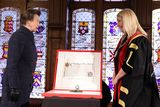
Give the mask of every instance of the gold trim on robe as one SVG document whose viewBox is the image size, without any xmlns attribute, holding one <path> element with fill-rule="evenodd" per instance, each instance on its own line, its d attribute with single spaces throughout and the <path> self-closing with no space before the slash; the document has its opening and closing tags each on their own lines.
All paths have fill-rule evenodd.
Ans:
<svg viewBox="0 0 160 107">
<path fill-rule="evenodd" d="M 121 85 L 120 90 L 126 94 L 130 93 L 129 92 L 127 88 L 122 86 Z"/>
<path fill-rule="evenodd" d="M 132 66 L 128 63 L 133 53 L 132 51 L 131 51 L 127 60 L 126 63 L 129 67 L 133 69 L 133 66 Z"/>
<path fill-rule="evenodd" d="M 138 49 L 138 46 L 136 44 L 132 43 L 131 43 L 129 47 L 130 48 L 132 48 L 136 50 Z"/>
<path fill-rule="evenodd" d="M 125 102 L 123 100 L 119 99 L 118 103 L 123 107 L 125 107 Z"/>
</svg>

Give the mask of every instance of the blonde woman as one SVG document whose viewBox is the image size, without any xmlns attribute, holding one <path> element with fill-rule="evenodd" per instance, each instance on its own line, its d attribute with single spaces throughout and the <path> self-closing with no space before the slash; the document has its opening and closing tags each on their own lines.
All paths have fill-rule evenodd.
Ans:
<svg viewBox="0 0 160 107">
<path fill-rule="evenodd" d="M 130 9 L 125 9 L 121 11 L 120 11 L 117 16 L 118 26 L 120 28 L 123 33 L 123 35 L 119 42 L 115 51 L 115 59 L 114 57 L 115 70 L 113 75 L 114 93 L 113 103 L 113 107 L 151 107 L 152 86 L 151 85 L 147 77 L 147 73 L 148 74 L 150 75 L 153 71 L 152 62 L 151 64 L 152 51 L 151 46 L 147 38 L 147 34 L 140 25 L 138 21 L 137 17 L 134 12 Z M 156 92 L 158 93 L 157 89 Z"/>
</svg>

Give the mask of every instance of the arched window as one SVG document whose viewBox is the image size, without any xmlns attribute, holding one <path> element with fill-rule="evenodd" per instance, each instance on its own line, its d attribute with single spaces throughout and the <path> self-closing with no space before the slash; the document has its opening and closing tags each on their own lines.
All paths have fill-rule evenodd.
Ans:
<svg viewBox="0 0 160 107">
<path fill-rule="evenodd" d="M 71 45 L 71 49 L 75 50 L 79 49 L 88 50 L 94 50 L 95 48 L 95 12 L 92 10 L 84 8 L 80 8 L 82 9 L 77 9 L 73 11 L 72 16 L 72 36 Z"/>
<path fill-rule="evenodd" d="M 156 9 L 152 11 L 152 42 L 153 56 L 152 55 L 153 61 L 154 71 L 156 75 L 157 83 L 158 83 L 159 91 L 160 93 L 160 9 Z"/>
<path fill-rule="evenodd" d="M 113 54 L 119 40 L 121 36 L 121 32 L 117 26 L 117 15 L 120 10 L 121 12 L 121 9 L 109 9 L 105 11 L 104 10 L 103 23 L 103 80 L 106 80 L 106 82 L 109 86 L 111 90 L 112 94 L 113 92 L 112 78 L 113 74 L 114 68 L 113 58 L 114 58 Z"/>
<path fill-rule="evenodd" d="M 15 8 L 10 7 L 7 7 L 0 9 L 0 97 L 1 95 L 2 87 L 1 82 L 3 74 L 2 70 L 3 72 L 3 70 L 6 66 L 7 57 L 8 49 L 8 41 L 14 31 L 15 32 L 20 26 L 20 10 Z"/>
</svg>

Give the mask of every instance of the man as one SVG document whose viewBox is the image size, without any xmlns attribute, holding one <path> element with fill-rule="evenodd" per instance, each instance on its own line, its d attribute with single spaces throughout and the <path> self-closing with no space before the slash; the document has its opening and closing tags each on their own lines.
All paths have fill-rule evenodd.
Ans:
<svg viewBox="0 0 160 107">
<path fill-rule="evenodd" d="M 32 85 L 33 81 L 33 77 L 32 75 L 35 70 L 37 58 L 36 47 L 35 48 L 34 38 L 33 31 L 34 33 L 37 29 L 40 21 L 40 11 L 35 9 L 28 9 L 23 15 L 22 13 L 21 20 L 22 26 L 12 35 L 9 41 L 9 45 L 8 54 L 7 64 L 2 80 L 3 89 L 2 90 L 2 102 L 1 100 L 2 105 L 0 106 L 5 107 L 29 107 L 29 97 L 33 87 Z"/>
</svg>

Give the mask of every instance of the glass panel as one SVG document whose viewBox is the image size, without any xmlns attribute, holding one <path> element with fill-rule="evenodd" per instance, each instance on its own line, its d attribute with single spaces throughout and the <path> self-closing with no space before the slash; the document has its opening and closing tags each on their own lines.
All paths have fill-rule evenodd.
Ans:
<svg viewBox="0 0 160 107">
<path fill-rule="evenodd" d="M 32 92 L 30 96 L 32 98 L 43 98 L 43 96 L 41 94 L 45 92 L 45 85 L 46 69 L 46 52 L 47 48 L 46 46 L 47 42 L 46 44 L 47 38 L 47 33 L 48 17 L 48 10 L 43 8 L 38 8 L 41 10 L 40 23 L 40 24 L 37 31 L 34 33 L 35 43 L 36 45 L 38 58 L 36 67 L 34 75 L 34 80 L 33 87 L 34 87 Z"/>
<path fill-rule="evenodd" d="M 1 20 L 0 24 L 1 22 L 0 26 L 0 30 L 1 36 L 5 34 L 6 35 L 10 35 L 14 32 L 19 28 L 20 20 L 20 14 L 19 10 L 15 9 L 16 8 L 7 7 L 6 8 L 2 8 L 0 11 L 1 14 L 0 15 Z"/>
<path fill-rule="evenodd" d="M 103 21 L 103 72 L 102 76 L 103 80 L 105 80 L 109 87 L 110 87 L 112 95 L 113 95 L 113 92 L 112 77 L 114 69 L 114 64 L 113 60 L 114 56 L 114 51 L 121 36 L 121 34 L 120 30 L 117 26 L 117 15 L 120 10 L 121 12 L 121 9 L 109 9 L 104 12 Z"/>
<path fill-rule="evenodd" d="M 76 2 L 82 2 L 80 1 L 85 2 L 94 1 L 96 0 L 73 0 Z"/>
<path fill-rule="evenodd" d="M 94 50 L 95 48 L 95 12 L 92 10 L 87 9 L 83 8 L 82 9 L 78 9 L 73 12 L 72 17 L 72 41 L 71 45 L 72 43 L 71 49 L 75 49 L 76 50 L 80 49 L 87 50 Z"/>
<path fill-rule="evenodd" d="M 153 58 L 152 56 L 153 60 L 154 72 L 155 72 L 158 85 L 159 89 L 159 93 L 160 91 L 160 9 L 155 9 L 154 11 L 153 9 L 152 16 L 152 44 L 153 54 Z"/>
<path fill-rule="evenodd" d="M 8 41 L 14 31 L 15 32 L 20 26 L 20 11 L 18 9 L 10 7 L 7 7 L 0 9 L 0 97 L 1 95 L 2 88 L 1 81 L 3 73 L 2 71 L 6 66 L 7 57 L 8 47 Z"/>
<path fill-rule="evenodd" d="M 104 0 L 107 1 L 128 1 L 126 0 Z"/>
</svg>

